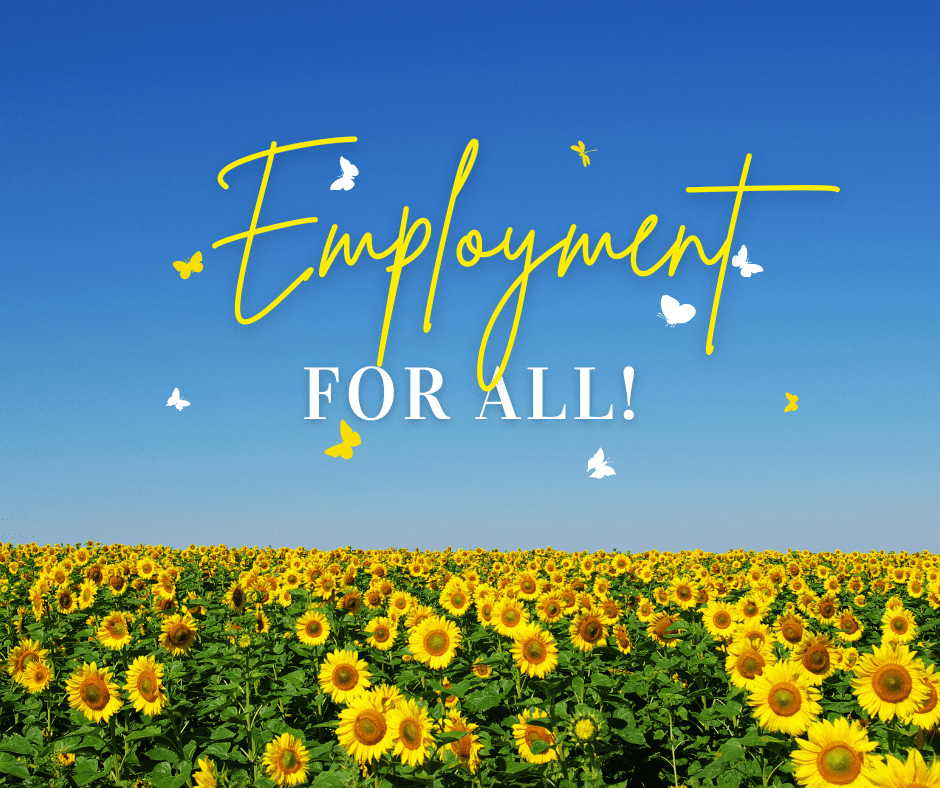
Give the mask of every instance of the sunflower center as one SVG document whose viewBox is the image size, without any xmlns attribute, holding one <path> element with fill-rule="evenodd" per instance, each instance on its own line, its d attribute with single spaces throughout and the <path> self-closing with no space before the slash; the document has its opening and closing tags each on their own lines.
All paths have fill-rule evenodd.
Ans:
<svg viewBox="0 0 940 788">
<path fill-rule="evenodd" d="M 545 728 L 540 726 L 530 724 L 526 726 L 525 739 L 526 743 L 530 748 L 535 741 L 542 741 L 549 745 L 554 745 L 554 737 L 552 733 Z"/>
<path fill-rule="evenodd" d="M 853 634 L 859 629 L 854 617 L 848 616 L 840 620 L 840 629 L 848 634 Z"/>
<path fill-rule="evenodd" d="M 305 628 L 307 635 L 312 638 L 318 637 L 322 634 L 323 628 L 321 622 L 313 619 L 312 621 L 308 622 Z"/>
<path fill-rule="evenodd" d="M 534 593 L 535 589 L 535 585 L 533 581 L 527 579 L 521 583 L 521 588 L 524 593 L 529 594 Z"/>
<path fill-rule="evenodd" d="M 516 626 L 520 621 L 520 616 L 519 612 L 511 608 L 510 608 L 503 611 L 501 618 L 503 624 L 508 627 Z"/>
<path fill-rule="evenodd" d="M 595 643 L 601 638 L 603 630 L 602 625 L 595 619 L 591 619 L 583 624 L 580 635 L 583 640 L 589 643 Z"/>
<path fill-rule="evenodd" d="M 880 667 L 875 673 L 872 680 L 872 686 L 881 701 L 892 703 L 899 703 L 905 700 L 910 694 L 912 687 L 912 679 L 906 669 L 897 664 L 889 664 Z"/>
<path fill-rule="evenodd" d="M 799 690 L 792 684 L 786 682 L 773 686 L 768 694 L 768 702 L 770 707 L 777 716 L 788 717 L 795 715 L 800 709 L 802 704 Z"/>
<path fill-rule="evenodd" d="M 291 773 L 296 772 L 300 765 L 295 753 L 293 750 L 288 748 L 282 751 L 279 759 L 279 763 L 283 771 L 287 773 Z"/>
<path fill-rule="evenodd" d="M 891 620 L 890 628 L 897 634 L 906 634 L 908 627 L 908 622 L 902 617 L 896 617 Z"/>
<path fill-rule="evenodd" d="M 463 594 L 459 593 L 455 593 L 451 598 L 451 605 L 456 608 L 463 608 L 467 603 L 467 599 Z"/>
<path fill-rule="evenodd" d="M 819 646 L 812 646 L 805 654 L 803 660 L 804 667 L 809 671 L 815 674 L 821 674 L 829 671 L 830 661 L 828 651 L 825 647 Z"/>
<path fill-rule="evenodd" d="M 390 635 L 390 631 L 386 626 L 378 625 L 373 632 L 373 639 L 377 642 L 383 643 L 389 639 Z"/>
<path fill-rule="evenodd" d="M 790 621 L 785 623 L 781 629 L 784 638 L 790 643 L 798 643 L 802 639 L 803 633 L 803 626 L 797 622 Z"/>
<path fill-rule="evenodd" d="M 732 621 L 731 617 L 726 611 L 719 611 L 714 617 L 713 622 L 717 628 L 724 629 L 729 627 Z"/>
<path fill-rule="evenodd" d="M 862 758 L 859 753 L 845 744 L 837 742 L 823 749 L 817 757 L 817 766 L 821 777 L 828 783 L 838 785 L 845 785 L 853 782 L 860 773 L 862 766 Z"/>
<path fill-rule="evenodd" d="M 757 606 L 754 602 L 749 602 L 745 604 L 743 609 L 744 615 L 748 617 L 753 617 L 757 615 L 759 611 Z"/>
<path fill-rule="evenodd" d="M 119 638 L 123 637 L 127 634 L 127 630 L 122 621 L 116 621 L 111 624 L 110 629 L 110 633 L 112 637 Z"/>
<path fill-rule="evenodd" d="M 750 652 L 745 654 L 739 659 L 738 666 L 739 673 L 746 679 L 751 679 L 762 673 L 763 659 L 755 652 Z"/>
<path fill-rule="evenodd" d="M 153 676 L 144 674 L 139 678 L 137 688 L 139 694 L 149 702 L 153 702 L 156 698 L 157 694 L 156 689 L 156 683 Z"/>
<path fill-rule="evenodd" d="M 425 650 L 432 656 L 441 656 L 447 652 L 450 644 L 450 640 L 446 632 L 439 630 L 435 630 L 428 633 L 425 638 L 424 643 Z"/>
<path fill-rule="evenodd" d="M 557 602 L 551 601 L 546 604 L 544 608 L 544 612 L 550 617 L 554 617 L 560 615 L 561 611 L 561 607 Z"/>
<path fill-rule="evenodd" d="M 820 604 L 819 611 L 821 616 L 825 618 L 831 618 L 835 613 L 835 608 L 831 602 L 826 601 Z"/>
<path fill-rule="evenodd" d="M 381 715 L 374 711 L 367 710 L 360 713 L 356 719 L 353 728 L 354 734 L 358 742 L 367 746 L 373 746 L 379 743 L 384 738 L 387 728 L 385 720 Z"/>
<path fill-rule="evenodd" d="M 527 662 L 534 664 L 541 664 L 547 657 L 547 651 L 544 645 L 538 640 L 533 638 L 527 641 L 523 649 L 523 652 Z"/>
<path fill-rule="evenodd" d="M 401 724 L 399 730 L 399 737 L 403 745 L 409 749 L 418 749 L 422 742 L 422 729 L 415 719 L 406 719 Z"/>
<path fill-rule="evenodd" d="M 676 594 L 678 598 L 683 601 L 688 601 L 692 598 L 692 594 L 691 589 L 687 586 L 680 586 L 677 590 Z"/>
<path fill-rule="evenodd" d="M 335 668 L 332 675 L 333 684 L 339 689 L 343 691 L 348 691 L 354 688 L 358 682 L 358 673 L 354 666 L 348 664 L 344 664 Z"/>
<path fill-rule="evenodd" d="M 938 700 L 938 693 L 936 687 L 928 681 L 927 684 L 930 691 L 930 695 L 923 705 L 918 709 L 916 713 L 921 714 L 925 714 L 930 712 L 937 706 Z"/>
<path fill-rule="evenodd" d="M 107 688 L 101 680 L 95 677 L 86 679 L 80 690 L 80 694 L 85 704 L 97 712 L 104 709 L 110 699 L 110 696 Z"/>
<path fill-rule="evenodd" d="M 189 631 L 187 627 L 179 626 L 174 628 L 170 635 L 170 639 L 176 644 L 182 645 L 187 643 L 189 638 Z"/>
<path fill-rule="evenodd" d="M 454 752 L 461 761 L 466 762 L 470 760 L 472 743 L 471 736 L 468 734 L 459 739 L 454 745 Z"/>
</svg>

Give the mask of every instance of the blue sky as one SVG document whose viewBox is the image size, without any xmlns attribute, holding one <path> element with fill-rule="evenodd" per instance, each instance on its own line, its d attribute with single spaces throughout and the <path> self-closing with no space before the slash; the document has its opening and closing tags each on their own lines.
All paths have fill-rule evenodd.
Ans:
<svg viewBox="0 0 940 788">
<path fill-rule="evenodd" d="M 694 4 L 406 4 L 360 9 L 287 3 L 270 15 L 247 3 L 19 10 L 0 50 L 2 107 L 0 350 L 4 394 L 0 432 L 0 540 L 331 547 L 645 549 L 935 550 L 939 502 L 937 338 L 932 301 L 937 291 L 937 63 L 933 38 L 940 16 L 935 6 Z M 454 255 L 459 238 L 477 229 L 490 249 L 513 227 L 513 248 L 533 229 L 537 255 L 563 238 L 571 225 L 622 250 L 651 213 L 659 222 L 638 253 L 643 268 L 660 259 L 683 224 L 714 255 L 726 237 L 734 195 L 686 193 L 687 186 L 736 185 L 747 153 L 752 155 L 748 184 L 835 184 L 841 192 L 745 193 L 732 242 L 764 270 L 746 279 L 728 264 L 711 355 L 704 353 L 718 266 L 704 266 L 691 248 L 675 273 L 637 277 L 626 260 L 578 261 L 559 279 L 556 256 L 533 272 L 505 381 L 519 420 L 503 420 L 476 383 L 477 354 L 488 319 L 523 264 L 498 255 L 463 268 Z M 303 283 L 263 320 L 241 326 L 233 313 L 242 244 L 211 245 L 248 228 L 264 165 L 254 161 L 230 173 L 224 191 L 215 178 L 228 163 L 271 146 L 352 135 L 356 142 L 282 153 L 275 158 L 259 224 L 317 216 L 319 222 L 261 235 L 254 242 L 243 294 L 243 313 L 256 314 L 309 266 L 317 268 L 330 227 L 387 248 L 397 237 L 403 206 L 433 228 L 427 250 L 403 270 L 383 363 L 396 388 L 389 415 L 371 422 L 354 415 L 346 392 L 355 371 L 376 364 L 390 274 L 369 256 Z M 428 334 L 423 331 L 425 305 L 450 191 L 462 152 L 473 138 L 480 150 L 454 210 Z M 408 420 L 408 367 L 433 367 L 444 377 L 438 396 L 448 419 Z M 308 416 L 308 367 L 338 367 L 340 376 L 318 422 Z M 669 329 L 657 315 L 664 294 L 696 307 L 694 319 Z M 532 420 L 532 367 L 545 367 L 545 415 L 566 411 L 566 420 Z M 592 413 L 612 420 L 577 421 L 579 367 L 592 367 Z M 514 300 L 498 323 L 483 365 L 490 375 L 502 357 Z M 362 436 L 351 461 L 323 454 L 339 440 L 341 418 Z M 353 190 L 330 191 L 342 154 L 360 169 Z M 363 377 L 362 409 L 373 416 L 381 403 L 377 372 Z M 602 447 L 617 475 L 589 479 L 586 461 Z M 205 269 L 183 281 L 171 265 L 199 250 Z M 176 386 L 191 404 L 181 412 L 164 404 Z M 636 372 L 627 422 L 623 367 Z M 587 168 L 570 145 L 596 149 Z M 786 391 L 799 396 L 799 410 L 784 414 Z"/>
</svg>

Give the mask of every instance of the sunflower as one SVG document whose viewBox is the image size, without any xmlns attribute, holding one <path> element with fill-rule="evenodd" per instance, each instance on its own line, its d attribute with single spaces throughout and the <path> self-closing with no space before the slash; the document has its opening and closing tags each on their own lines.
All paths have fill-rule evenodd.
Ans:
<svg viewBox="0 0 940 788">
<path fill-rule="evenodd" d="M 626 628 L 623 624 L 619 624 L 614 627 L 612 634 L 617 648 L 622 654 L 628 655 L 632 650 L 633 646 L 632 640 Z"/>
<path fill-rule="evenodd" d="M 584 746 L 598 739 L 602 731 L 603 723 L 599 715 L 595 712 L 589 710 L 578 712 L 573 715 L 568 725 L 568 732 L 572 739 L 579 745 Z"/>
<path fill-rule="evenodd" d="M 490 665 L 483 663 L 477 660 L 473 665 L 471 669 L 474 674 L 475 675 L 480 678 L 489 678 L 492 672 L 492 669 Z"/>
<path fill-rule="evenodd" d="M 672 580 L 669 590 L 670 600 L 679 606 L 682 610 L 687 610 L 696 606 L 698 584 L 691 580 L 685 577 L 680 577 Z"/>
<path fill-rule="evenodd" d="M 743 640 L 756 641 L 755 645 L 759 648 L 769 650 L 772 644 L 771 632 L 769 627 L 756 621 L 745 621 L 737 626 L 733 632 L 733 640 L 738 641 Z"/>
<path fill-rule="evenodd" d="M 454 622 L 435 616 L 430 616 L 424 620 L 412 630 L 409 636 L 409 648 L 416 659 L 434 669 L 441 669 L 446 667 L 451 663 L 460 644 L 462 636 Z"/>
<path fill-rule="evenodd" d="M 865 628 L 855 617 L 851 610 L 846 609 L 841 612 L 836 625 L 839 630 L 837 634 L 840 640 L 847 642 L 854 642 L 860 639 Z"/>
<path fill-rule="evenodd" d="M 382 683 L 367 691 L 379 699 L 382 705 L 383 712 L 387 712 L 394 708 L 400 703 L 404 702 L 405 698 L 401 693 L 397 686 Z"/>
<path fill-rule="evenodd" d="M 930 767 L 927 766 L 921 753 L 915 749 L 909 749 L 906 763 L 889 754 L 884 762 L 880 762 L 875 765 L 871 778 L 874 785 L 884 788 L 940 788 L 940 761 L 934 759 Z"/>
<path fill-rule="evenodd" d="M 312 610 L 302 615 L 296 622 L 295 627 L 297 636 L 301 643 L 313 646 L 321 645 L 325 643 L 330 633 L 330 626 L 325 616 L 318 611 Z"/>
<path fill-rule="evenodd" d="M 618 623 L 622 615 L 622 611 L 618 602 L 614 599 L 608 597 L 604 597 L 599 599 L 597 603 L 601 613 L 601 617 L 605 624 L 612 626 Z"/>
<path fill-rule="evenodd" d="M 516 629 L 529 621 L 528 614 L 521 601 L 504 597 L 494 604 L 492 621 L 494 627 L 499 634 L 511 637 Z"/>
<path fill-rule="evenodd" d="M 471 604 L 471 593 L 464 583 L 452 580 L 446 584 L 439 598 L 440 603 L 451 615 L 460 616 L 467 612 Z"/>
<path fill-rule="evenodd" d="M 726 602 L 716 601 L 707 604 L 702 613 L 702 622 L 714 640 L 730 640 L 733 629 L 737 624 L 740 617 L 734 606 Z"/>
<path fill-rule="evenodd" d="M 765 667 L 760 675 L 756 676 L 751 683 L 748 703 L 752 706 L 759 725 L 766 730 L 795 736 L 805 732 L 809 726 L 821 713 L 821 693 L 795 664 L 787 661 Z"/>
<path fill-rule="evenodd" d="M 872 716 L 876 715 L 886 722 L 897 716 L 903 719 L 916 712 L 929 700 L 930 691 L 924 679 L 926 672 L 922 662 L 914 657 L 907 646 L 889 643 L 880 647 L 876 646 L 872 654 L 863 654 L 855 668 L 856 677 L 852 681 L 852 687 L 860 706 Z"/>
<path fill-rule="evenodd" d="M 350 755 L 360 764 L 379 758 L 393 747 L 393 731 L 387 722 L 380 699 L 370 692 L 360 694 L 352 699 L 348 708 L 340 713 L 340 723 L 336 731 L 339 741 Z"/>
<path fill-rule="evenodd" d="M 641 596 L 637 600 L 635 613 L 641 622 L 647 623 L 657 615 L 657 611 L 653 603 L 646 598 Z"/>
<path fill-rule="evenodd" d="M 938 703 L 938 688 L 940 688 L 940 676 L 934 674 L 935 666 L 931 665 L 926 668 L 923 682 L 928 686 L 929 695 L 922 705 L 913 713 L 904 718 L 905 723 L 916 725 L 926 730 L 933 730 L 940 721 L 940 703 Z"/>
<path fill-rule="evenodd" d="M 276 737 L 267 745 L 263 762 L 269 776 L 278 785 L 296 786 L 306 781 L 308 772 L 309 754 L 302 741 L 286 733 Z"/>
<path fill-rule="evenodd" d="M 459 732 L 466 731 L 465 735 L 456 741 L 449 743 L 445 751 L 451 753 L 474 774 L 478 771 L 480 760 L 479 754 L 483 748 L 479 738 L 475 731 L 479 728 L 476 724 L 467 722 L 457 710 L 451 710 L 443 720 L 444 732 Z"/>
<path fill-rule="evenodd" d="M 733 685 L 737 687 L 750 689 L 753 685 L 753 681 L 760 675 L 767 666 L 774 664 L 778 661 L 771 650 L 758 648 L 749 641 L 736 641 L 728 647 L 728 655 L 725 661 L 725 668 Z"/>
<path fill-rule="evenodd" d="M 104 668 L 98 669 L 96 663 L 84 663 L 66 682 L 69 706 L 80 710 L 88 720 L 95 722 L 107 722 L 122 706 L 119 687 L 110 681 L 112 676 L 111 672 Z"/>
<path fill-rule="evenodd" d="M 349 704 L 353 698 L 371 685 L 371 674 L 365 661 L 358 658 L 358 651 L 334 650 L 325 660 L 320 670 L 318 678 L 319 684 L 324 694 L 329 694 L 335 702 Z"/>
<path fill-rule="evenodd" d="M 63 614 L 68 614 L 76 610 L 78 606 L 75 594 L 72 589 L 66 586 L 61 586 L 56 592 L 56 601 L 59 612 Z"/>
<path fill-rule="evenodd" d="M 909 643 L 917 636 L 917 626 L 913 614 L 909 611 L 902 607 L 886 610 L 882 620 L 882 643 L 892 642 L 902 644 Z"/>
<path fill-rule="evenodd" d="M 527 710 L 518 716 L 519 723 L 513 725 L 513 736 L 522 758 L 529 763 L 544 763 L 557 760 L 558 755 L 555 746 L 555 738 L 553 733 L 542 725 L 533 724 L 533 720 L 547 719 L 547 714 L 539 709 Z M 535 745 L 539 752 L 533 752 L 532 746 Z"/>
<path fill-rule="evenodd" d="M 32 661 L 44 661 L 49 651 L 41 648 L 41 644 L 28 638 L 22 637 L 18 646 L 11 651 L 7 661 L 7 670 L 15 681 L 20 682 L 20 676 Z"/>
<path fill-rule="evenodd" d="M 425 708 L 421 707 L 413 700 L 404 700 L 386 715 L 386 722 L 392 733 L 393 754 L 399 757 L 403 764 L 413 766 L 424 763 L 436 746 L 432 735 L 433 721 Z"/>
<path fill-rule="evenodd" d="M 125 689 L 129 694 L 130 699 L 138 711 L 151 717 L 159 715 L 163 707 L 167 703 L 167 699 L 163 692 L 162 676 L 164 671 L 164 666 L 160 664 L 151 656 L 145 657 L 141 656 L 136 658 L 127 671 Z"/>
<path fill-rule="evenodd" d="M 163 623 L 162 628 L 163 635 L 159 643 L 174 656 L 188 652 L 197 639 L 197 629 L 195 619 L 188 612 L 183 615 L 176 614 L 167 618 Z"/>
<path fill-rule="evenodd" d="M 544 623 L 549 624 L 557 622 L 564 616 L 564 607 L 557 593 L 549 591 L 542 594 L 538 599 L 535 605 L 536 614 L 539 620 Z"/>
<path fill-rule="evenodd" d="M 106 647 L 116 650 L 120 650 L 131 642 L 130 628 L 128 614 L 114 610 L 103 620 L 96 633 L 97 637 Z"/>
<path fill-rule="evenodd" d="M 93 605 L 97 593 L 98 587 L 92 580 L 86 580 L 80 584 L 77 601 L 79 609 L 87 609 Z"/>
<path fill-rule="evenodd" d="M 558 649 L 553 635 L 534 623 L 529 623 L 517 630 L 511 651 L 513 657 L 519 670 L 530 677 L 543 678 L 557 667 L 558 661 Z"/>
<path fill-rule="evenodd" d="M 677 647 L 680 640 L 678 636 L 678 631 L 674 630 L 671 634 L 668 632 L 669 628 L 679 620 L 678 616 L 673 616 L 663 612 L 649 622 L 647 626 L 647 633 L 651 639 L 663 646 L 670 647 Z"/>
<path fill-rule="evenodd" d="M 797 782 L 810 788 L 827 788 L 831 786 L 847 786 L 851 788 L 870 788 L 872 772 L 878 761 L 877 757 L 868 754 L 877 747 L 877 743 L 870 741 L 857 722 L 850 724 L 846 718 L 837 718 L 835 722 L 817 721 L 810 725 L 807 732 L 808 740 L 797 738 L 798 749 L 792 752 L 791 757 Z"/>
<path fill-rule="evenodd" d="M 217 784 L 218 773 L 214 761 L 209 758 L 198 758 L 198 770 L 192 775 L 195 781 L 196 788 L 216 788 Z"/>
<path fill-rule="evenodd" d="M 762 617 L 767 607 L 766 603 L 755 595 L 750 595 L 741 598 L 736 604 L 739 613 L 742 620 L 746 621 L 750 620 L 759 621 Z"/>
<path fill-rule="evenodd" d="M 811 607 L 812 613 L 816 620 L 820 623 L 831 623 L 835 621 L 839 613 L 838 600 L 833 596 L 828 594 L 813 602 Z"/>
<path fill-rule="evenodd" d="M 267 633 L 270 629 L 270 621 L 266 614 L 259 605 L 256 609 L 252 623 L 252 628 L 256 634 L 262 634 Z"/>
<path fill-rule="evenodd" d="M 836 667 L 833 643 L 828 636 L 806 633 L 802 641 L 793 649 L 792 658 L 798 662 L 809 677 L 812 684 L 817 686 L 834 673 Z"/>
<path fill-rule="evenodd" d="M 406 592 L 401 591 L 397 591 L 390 595 L 388 602 L 388 607 L 389 615 L 396 618 L 406 615 L 412 606 L 413 600 L 412 596 Z"/>
<path fill-rule="evenodd" d="M 395 623 L 392 619 L 385 617 L 378 617 L 370 620 L 362 632 L 371 636 L 368 641 L 369 645 L 381 651 L 387 651 L 393 647 L 397 636 L 397 628 Z"/>
<path fill-rule="evenodd" d="M 591 608 L 575 616 L 569 627 L 569 636 L 572 644 L 579 650 L 583 652 L 591 651 L 597 646 L 605 646 L 608 633 L 608 628 L 602 619 L 602 614 L 599 608 Z"/>
<path fill-rule="evenodd" d="M 223 598 L 224 603 L 236 612 L 240 613 L 244 611 L 246 600 L 246 592 L 238 580 L 233 581 Z"/>
<path fill-rule="evenodd" d="M 35 694 L 44 690 L 49 684 L 53 677 L 53 672 L 51 667 L 43 660 L 32 660 L 27 663 L 25 668 L 20 674 L 19 682 L 27 688 L 31 694 Z"/>
</svg>

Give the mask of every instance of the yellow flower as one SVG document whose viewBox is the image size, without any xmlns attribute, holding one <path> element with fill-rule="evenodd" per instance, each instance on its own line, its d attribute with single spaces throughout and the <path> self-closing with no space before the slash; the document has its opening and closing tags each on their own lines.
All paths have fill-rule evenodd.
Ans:
<svg viewBox="0 0 940 788">
<path fill-rule="evenodd" d="M 558 661 L 558 649 L 554 638 L 551 633 L 543 629 L 535 623 L 529 623 L 518 629 L 515 634 L 511 652 L 517 666 L 522 673 L 535 678 L 543 678 L 557 667 Z"/>
<path fill-rule="evenodd" d="M 465 766 L 470 770 L 471 774 L 476 774 L 480 764 L 479 754 L 483 748 L 476 733 L 478 726 L 473 723 L 468 723 L 457 710 L 451 710 L 443 720 L 445 732 L 457 732 L 466 731 L 465 735 L 456 741 L 448 744 L 445 751 L 451 753 Z"/>
<path fill-rule="evenodd" d="M 828 636 L 812 634 L 807 632 L 801 642 L 793 649 L 792 658 L 799 663 L 810 679 L 811 683 L 817 686 L 834 673 L 836 668 L 835 651 L 831 640 Z"/>
<path fill-rule="evenodd" d="M 925 680 L 926 673 L 922 662 L 914 657 L 907 646 L 889 644 L 874 648 L 873 654 L 864 654 L 855 667 L 856 678 L 852 679 L 852 687 L 860 706 L 872 716 L 876 715 L 886 723 L 898 715 L 903 719 L 916 712 L 929 699 L 930 691 Z"/>
<path fill-rule="evenodd" d="M 807 732 L 808 740 L 796 739 L 799 749 L 793 752 L 791 756 L 797 781 L 808 788 L 828 788 L 832 786 L 846 786 L 850 788 L 872 788 L 873 784 L 870 779 L 878 757 L 868 754 L 877 747 L 877 743 L 869 741 L 866 735 L 857 723 L 851 724 L 845 718 L 839 718 L 835 722 L 819 721 L 812 723 Z"/>
<path fill-rule="evenodd" d="M 767 667 L 751 681 L 748 702 L 754 709 L 759 725 L 766 730 L 795 736 L 805 732 L 809 726 L 821 713 L 821 693 L 797 666 L 790 662 L 781 662 Z"/>
<path fill-rule="evenodd" d="M 528 614 L 520 600 L 504 597 L 493 605 L 492 620 L 493 626 L 499 634 L 511 637 L 515 629 L 529 622 Z"/>
<path fill-rule="evenodd" d="M 434 669 L 441 669 L 450 664 L 461 641 L 462 636 L 459 630 L 453 622 L 436 616 L 430 616 L 422 621 L 409 635 L 409 647 L 416 659 Z"/>
<path fill-rule="evenodd" d="M 397 635 L 397 628 L 394 621 L 387 617 L 378 617 L 370 620 L 363 631 L 370 636 L 368 641 L 371 646 L 381 651 L 386 651 L 393 648 Z"/>
<path fill-rule="evenodd" d="M 307 780 L 309 753 L 301 741 L 293 736 L 286 733 L 276 737 L 267 745 L 263 762 L 270 778 L 278 785 L 296 786 Z"/>
<path fill-rule="evenodd" d="M 340 723 L 336 731 L 339 741 L 350 755 L 360 764 L 367 763 L 372 760 L 376 760 L 393 747 L 393 732 L 384 715 L 381 701 L 374 693 L 368 692 L 360 694 L 352 699 L 348 708 L 340 712 Z"/>
<path fill-rule="evenodd" d="M 42 660 L 33 660 L 28 662 L 25 668 L 20 675 L 20 681 L 33 695 L 42 691 L 49 685 L 53 677 L 53 672 L 51 667 Z"/>
<path fill-rule="evenodd" d="M 167 699 L 163 692 L 162 676 L 164 672 L 164 666 L 156 662 L 155 658 L 151 656 L 141 656 L 136 658 L 127 671 L 125 688 L 136 710 L 151 717 L 159 715 L 163 707 L 167 703 Z"/>
<path fill-rule="evenodd" d="M 647 632 L 650 638 L 661 645 L 668 647 L 677 647 L 680 641 L 678 635 L 682 630 L 673 630 L 671 634 L 668 630 L 680 619 L 676 616 L 672 616 L 664 612 L 657 615 L 648 622 L 647 627 Z"/>
<path fill-rule="evenodd" d="M 747 640 L 733 642 L 728 648 L 728 655 L 725 662 L 725 668 L 729 675 L 729 679 L 734 686 L 750 689 L 756 677 L 760 676 L 766 667 L 776 663 L 776 658 L 770 648 L 762 649 Z"/>
<path fill-rule="evenodd" d="M 41 644 L 28 638 L 22 637 L 18 646 L 13 649 L 7 660 L 7 669 L 14 680 L 21 683 L 21 675 L 31 661 L 43 661 L 48 654 L 48 650 L 41 648 Z"/>
<path fill-rule="evenodd" d="M 128 614 L 120 612 L 112 612 L 102 622 L 96 633 L 99 640 L 107 647 L 115 650 L 119 650 L 131 642 Z"/>
<path fill-rule="evenodd" d="M 184 615 L 175 614 L 169 617 L 162 623 L 162 637 L 159 643 L 174 656 L 188 652 L 197 639 L 197 629 L 195 619 L 188 612 Z"/>
<path fill-rule="evenodd" d="M 740 620 L 740 615 L 733 605 L 727 602 L 715 601 L 707 604 L 702 612 L 702 622 L 714 640 L 730 640 L 732 631 Z"/>
<path fill-rule="evenodd" d="M 216 788 L 218 775 L 214 762 L 208 758 L 199 758 L 198 761 L 199 770 L 193 774 L 197 788 Z"/>
<path fill-rule="evenodd" d="M 876 764 L 871 777 L 873 784 L 882 788 L 940 788 L 940 761 L 934 759 L 930 767 L 928 768 L 921 753 L 914 749 L 909 749 L 906 762 L 900 760 L 892 755 L 887 755 L 886 761 Z"/>
<path fill-rule="evenodd" d="M 525 710 L 523 714 L 518 715 L 519 722 L 513 725 L 513 736 L 522 758 L 529 763 L 544 763 L 557 760 L 558 755 L 555 746 L 555 738 L 553 733 L 545 727 L 533 723 L 532 721 L 546 719 L 548 714 L 540 710 Z M 532 752 L 534 746 L 540 752 Z"/>
<path fill-rule="evenodd" d="M 330 633 L 330 627 L 326 617 L 318 611 L 312 610 L 302 615 L 296 622 L 296 631 L 298 639 L 306 645 L 317 646 L 325 643 Z"/>
<path fill-rule="evenodd" d="M 326 657 L 319 673 L 318 681 L 323 692 L 330 695 L 336 703 L 350 703 L 353 698 L 364 690 L 371 686 L 371 674 L 365 661 L 358 658 L 358 652 L 345 650 L 335 650 Z"/>
<path fill-rule="evenodd" d="M 111 672 L 103 668 L 98 670 L 96 663 L 85 663 L 66 682 L 70 707 L 79 709 L 88 720 L 95 722 L 107 722 L 122 706 L 119 687 L 111 682 Z"/>
<path fill-rule="evenodd" d="M 575 616 L 569 626 L 569 637 L 573 645 L 579 650 L 585 652 L 593 650 L 597 646 L 605 646 L 608 633 L 608 628 L 602 619 L 600 610 L 592 607 Z"/>
<path fill-rule="evenodd" d="M 892 642 L 902 644 L 910 643 L 917 636 L 917 626 L 913 614 L 901 606 L 887 609 L 882 619 L 883 643 Z"/>
<path fill-rule="evenodd" d="M 433 750 L 435 746 L 432 734 L 433 722 L 425 709 L 412 700 L 404 700 L 386 715 L 387 725 L 391 731 L 394 748 L 393 754 L 399 757 L 403 764 L 413 766 L 424 763 L 429 756 L 429 749 Z"/>
</svg>

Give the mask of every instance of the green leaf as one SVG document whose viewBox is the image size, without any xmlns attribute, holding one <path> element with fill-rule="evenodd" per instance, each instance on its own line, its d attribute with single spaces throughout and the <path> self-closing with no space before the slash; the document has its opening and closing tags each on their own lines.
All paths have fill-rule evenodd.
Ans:
<svg viewBox="0 0 940 788">
<path fill-rule="evenodd" d="M 235 736 L 235 731 L 224 727 L 213 730 L 210 736 L 212 741 L 231 739 Z"/>
<path fill-rule="evenodd" d="M 502 699 L 502 694 L 491 684 L 480 690 L 468 694 L 464 699 L 462 705 L 468 711 L 476 713 L 485 711 L 498 705 Z"/>
<path fill-rule="evenodd" d="M 29 772 L 25 764 L 17 760 L 11 755 L 5 752 L 0 752 L 0 773 L 8 774 L 19 778 L 24 779 L 29 777 Z"/>
<path fill-rule="evenodd" d="M 124 739 L 130 741 L 142 738 L 150 738 L 156 735 L 160 735 L 162 731 L 161 727 L 157 725 L 151 725 L 139 730 L 133 731 L 125 735 Z"/>
<path fill-rule="evenodd" d="M 550 749 L 550 745 L 545 741 L 541 739 L 536 739 L 530 746 L 531 752 L 535 755 L 539 755 L 545 752 Z"/>
<path fill-rule="evenodd" d="M 146 756 L 157 761 L 163 761 L 173 765 L 179 762 L 179 756 L 173 751 L 164 747 L 157 746 L 145 753 Z"/>
<path fill-rule="evenodd" d="M 78 757 L 73 768 L 71 775 L 76 785 L 83 786 L 93 782 L 106 774 L 106 770 L 99 770 L 97 759 L 89 759 Z"/>
<path fill-rule="evenodd" d="M 34 752 L 34 748 L 26 738 L 21 735 L 15 733 L 4 737 L 0 742 L 0 752 L 4 752 L 13 753 L 21 755 L 29 755 Z"/>
<path fill-rule="evenodd" d="M 355 779 L 355 775 L 351 772 L 343 770 L 335 770 L 337 771 L 323 772 L 318 775 L 311 784 L 312 788 L 345 788 L 350 782 Z"/>
</svg>

